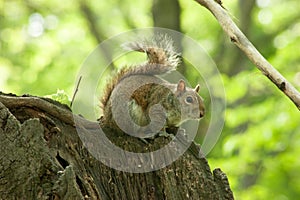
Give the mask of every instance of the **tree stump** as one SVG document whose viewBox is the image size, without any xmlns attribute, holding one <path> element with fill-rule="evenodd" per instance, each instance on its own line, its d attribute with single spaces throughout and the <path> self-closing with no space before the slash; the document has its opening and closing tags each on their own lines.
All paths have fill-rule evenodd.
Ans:
<svg viewBox="0 0 300 200">
<path fill-rule="evenodd" d="M 116 170 L 105 165 L 94 157 L 86 148 L 78 135 L 71 110 L 66 106 L 49 99 L 30 96 L 18 96 L 0 93 L 0 144 L 1 151 L 0 164 L 0 199 L 132 199 L 213 199 L 234 199 L 226 175 L 219 169 L 215 169 L 212 173 L 206 159 L 199 154 L 199 147 L 193 143 L 183 155 L 170 165 L 159 170 L 146 173 L 131 173 Z M 158 137 L 147 144 L 132 137 L 111 132 L 107 129 L 109 139 L 122 148 L 134 151 L 140 148 L 151 150 L 169 142 L 171 138 Z M 77 116 L 82 120 L 81 126 L 85 128 L 85 134 L 92 134 L 95 127 L 99 126 L 99 122 L 90 122 Z"/>
</svg>

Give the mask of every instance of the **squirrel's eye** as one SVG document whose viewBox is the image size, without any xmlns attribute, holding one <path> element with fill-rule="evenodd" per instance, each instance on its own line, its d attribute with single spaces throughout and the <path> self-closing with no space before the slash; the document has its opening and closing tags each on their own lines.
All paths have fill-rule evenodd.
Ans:
<svg viewBox="0 0 300 200">
<path fill-rule="evenodd" d="M 189 97 L 186 97 L 186 102 L 189 103 L 193 103 L 193 98 L 191 96 L 187 96 Z"/>
</svg>

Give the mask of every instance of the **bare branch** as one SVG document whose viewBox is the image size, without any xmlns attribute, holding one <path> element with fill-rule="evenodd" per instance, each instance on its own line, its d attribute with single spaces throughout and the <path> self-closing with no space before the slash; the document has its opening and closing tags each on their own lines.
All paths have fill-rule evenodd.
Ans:
<svg viewBox="0 0 300 200">
<path fill-rule="evenodd" d="M 80 76 L 75 90 L 71 101 L 70 107 L 72 107 L 74 101 L 77 93 L 78 91 L 79 86 L 82 78 L 82 76 Z"/>
<path fill-rule="evenodd" d="M 240 48 L 249 59 L 255 64 L 257 68 L 275 84 L 283 93 L 291 99 L 291 100 L 297 107 L 300 111 L 300 93 L 271 65 L 260 53 L 254 46 L 241 31 L 233 21 L 225 9 L 217 2 L 213 0 L 194 0 L 201 5 L 208 9 L 215 17 L 220 24 L 223 29 L 227 34 L 230 38 L 233 43 Z"/>
</svg>

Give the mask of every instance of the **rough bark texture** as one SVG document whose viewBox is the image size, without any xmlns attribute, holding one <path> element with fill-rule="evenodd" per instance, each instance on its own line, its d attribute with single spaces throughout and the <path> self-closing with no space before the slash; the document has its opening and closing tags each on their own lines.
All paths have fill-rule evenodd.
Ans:
<svg viewBox="0 0 300 200">
<path fill-rule="evenodd" d="M 72 113 L 67 107 L 48 99 L 28 96 L 22 97 L 0 94 L 0 146 L 1 150 L 0 163 L 0 199 L 173 199 L 233 199 L 233 195 L 230 189 L 226 175 L 219 169 L 215 169 L 212 174 L 206 159 L 198 155 L 199 149 L 194 143 L 177 161 L 160 170 L 147 173 L 128 173 L 115 170 L 104 165 L 93 157 L 82 144 L 70 117 Z M 146 144 L 148 149 L 155 149 L 161 145 L 169 142 L 169 138 L 159 137 L 147 144 L 125 135 L 116 134 L 109 132 L 109 138 L 125 149 L 138 150 L 141 146 L 144 150 Z M 86 130 L 86 135 L 93 131 L 96 124 L 83 120 L 82 125 Z"/>
</svg>

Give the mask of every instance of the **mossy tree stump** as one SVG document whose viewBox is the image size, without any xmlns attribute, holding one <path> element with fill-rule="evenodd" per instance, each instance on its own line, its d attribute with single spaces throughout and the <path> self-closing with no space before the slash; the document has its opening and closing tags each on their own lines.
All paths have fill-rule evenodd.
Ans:
<svg viewBox="0 0 300 200">
<path fill-rule="evenodd" d="M 77 133 L 71 110 L 55 101 L 43 98 L 28 96 L 19 97 L 12 95 L 0 94 L 0 146 L 1 150 L 0 165 L 0 199 L 173 199 L 234 199 L 226 175 L 219 169 L 211 171 L 206 159 L 193 153 L 200 149 L 194 144 L 178 159 L 170 165 L 160 170 L 146 173 L 131 173 L 119 171 L 106 166 L 94 158 L 84 146 Z M 169 138 L 159 137 L 147 144 L 126 135 L 115 134 L 108 131 L 109 138 L 125 149 L 135 150 L 142 146 L 147 149 L 154 149 L 163 144 L 169 142 Z M 89 122 L 82 119 L 81 126 L 85 127 L 87 134 L 99 125 L 95 122 Z"/>
</svg>

